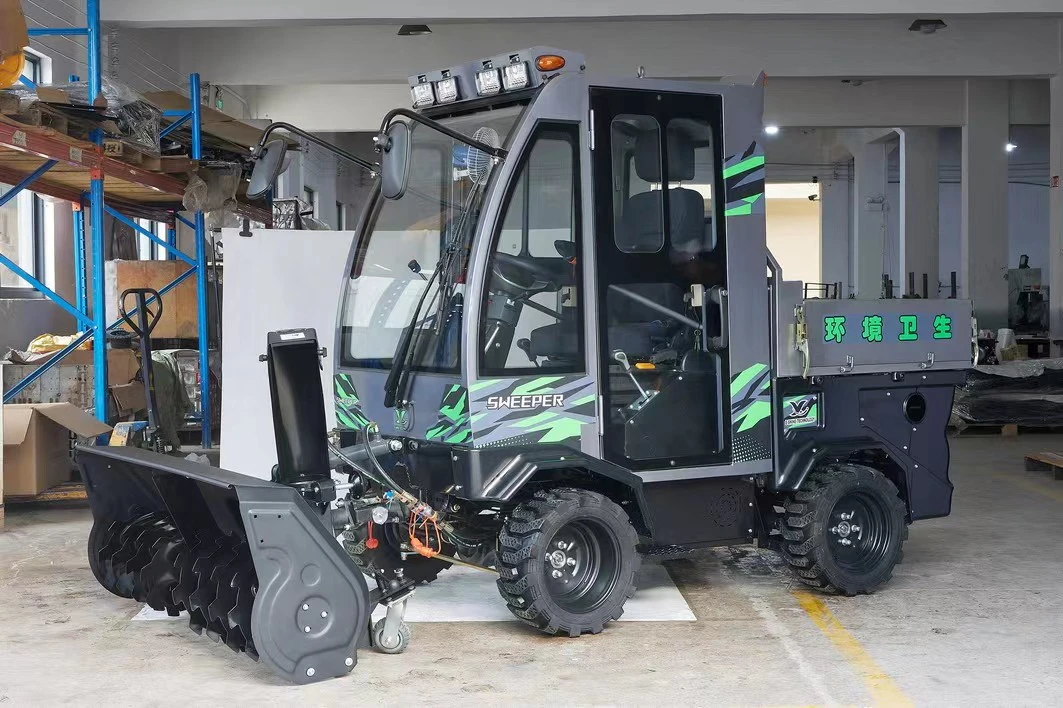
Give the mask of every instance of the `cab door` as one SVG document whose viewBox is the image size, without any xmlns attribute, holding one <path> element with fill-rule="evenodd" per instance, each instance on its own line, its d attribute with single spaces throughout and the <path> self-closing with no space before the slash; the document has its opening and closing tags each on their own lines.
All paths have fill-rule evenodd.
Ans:
<svg viewBox="0 0 1063 708">
<path fill-rule="evenodd" d="M 726 391 L 730 376 L 727 317 L 727 244 L 723 195 L 722 101 L 719 96 L 638 90 L 594 88 L 590 93 L 595 146 L 593 154 L 598 324 L 601 378 L 603 454 L 606 459 L 635 471 L 728 464 L 731 460 L 731 409 Z"/>
</svg>

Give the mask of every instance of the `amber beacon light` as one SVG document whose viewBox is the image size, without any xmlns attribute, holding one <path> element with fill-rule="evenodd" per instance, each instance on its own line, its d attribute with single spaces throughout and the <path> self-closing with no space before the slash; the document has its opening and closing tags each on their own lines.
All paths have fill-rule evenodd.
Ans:
<svg viewBox="0 0 1063 708">
<path fill-rule="evenodd" d="M 542 55 L 536 58 L 536 66 L 539 71 L 544 72 L 555 71 L 561 69 L 565 66 L 565 60 L 562 56 L 556 55 Z"/>
</svg>

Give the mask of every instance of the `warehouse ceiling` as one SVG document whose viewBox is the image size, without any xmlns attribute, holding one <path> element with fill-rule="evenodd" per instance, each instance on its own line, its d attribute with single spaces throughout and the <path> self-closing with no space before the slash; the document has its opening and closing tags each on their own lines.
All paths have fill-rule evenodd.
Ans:
<svg viewBox="0 0 1063 708">
<path fill-rule="evenodd" d="M 1041 14 L 1060 13 L 1059 0 L 896 0 L 889 4 L 876 0 L 745 0 L 738 4 L 730 0 L 672 0 L 650 4 L 642 0 L 539 0 L 534 3 L 485 2 L 481 0 L 454 0 L 444 3 L 433 0 L 403 0 L 396 2 L 351 2 L 347 0 L 303 0 L 296 4 L 288 0 L 250 0 L 223 2 L 212 0 L 185 0 L 177 4 L 171 0 L 109 0 L 102 4 L 103 20 L 145 26 L 197 26 L 283 24 L 291 22 L 338 21 L 412 21 L 544 19 L 557 18 L 573 19 L 644 18 L 668 18 L 717 15 L 768 16 L 891 16 L 913 15 L 930 18 L 940 15 Z"/>
</svg>

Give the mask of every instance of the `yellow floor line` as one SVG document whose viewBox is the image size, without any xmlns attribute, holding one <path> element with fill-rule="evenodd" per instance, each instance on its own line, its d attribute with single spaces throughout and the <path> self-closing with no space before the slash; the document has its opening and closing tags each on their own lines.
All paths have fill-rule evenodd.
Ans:
<svg viewBox="0 0 1063 708">
<path fill-rule="evenodd" d="M 875 704 L 881 706 L 912 706 L 913 704 L 889 675 L 875 661 L 859 642 L 840 622 L 820 598 L 808 591 L 794 590 L 793 595 L 810 618 L 861 677 Z"/>
<path fill-rule="evenodd" d="M 1050 488 L 1025 478 L 1017 473 L 1013 475 L 1006 475 L 998 474 L 993 476 L 1001 480 L 1005 480 L 1023 488 L 1034 492 L 1059 502 L 1063 502 L 1063 490 Z"/>
</svg>

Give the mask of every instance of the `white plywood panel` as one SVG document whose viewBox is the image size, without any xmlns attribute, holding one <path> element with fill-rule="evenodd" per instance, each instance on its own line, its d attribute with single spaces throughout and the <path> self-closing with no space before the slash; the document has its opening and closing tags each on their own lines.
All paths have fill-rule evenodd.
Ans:
<svg viewBox="0 0 1063 708">
<path fill-rule="evenodd" d="M 408 605 L 405 619 L 409 622 L 493 622 L 516 621 L 499 595 L 496 584 L 497 576 L 472 569 L 454 567 L 442 573 L 436 582 L 419 587 Z M 637 579 L 637 592 L 627 603 L 620 621 L 697 621 L 695 616 L 665 567 L 659 563 L 645 562 L 640 570 Z M 137 621 L 173 619 L 164 612 L 156 611 L 145 605 L 132 619 Z M 386 609 L 379 606 L 374 614 L 376 620 L 384 616 Z M 373 580 L 366 578 L 372 588 Z"/>
<path fill-rule="evenodd" d="M 240 237 L 237 229 L 224 229 L 225 277 L 223 304 L 221 467 L 267 480 L 276 457 L 266 365 L 257 360 L 265 351 L 267 332 L 291 328 L 316 328 L 321 345 L 330 350 L 321 373 L 328 427 L 335 425 L 332 385 L 334 328 L 342 290 L 344 267 L 353 232 L 268 230 L 256 230 L 251 238 Z"/>
</svg>

